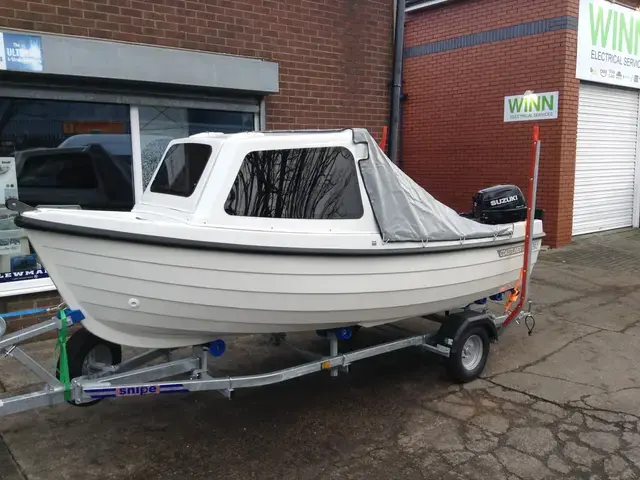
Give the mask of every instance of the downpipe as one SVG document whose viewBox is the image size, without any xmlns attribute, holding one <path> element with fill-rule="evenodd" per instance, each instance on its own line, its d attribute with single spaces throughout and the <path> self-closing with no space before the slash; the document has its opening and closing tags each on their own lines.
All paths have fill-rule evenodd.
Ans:
<svg viewBox="0 0 640 480">
<path fill-rule="evenodd" d="M 394 56 L 392 80 L 389 137 L 389 159 L 396 165 L 398 165 L 398 153 L 400 122 L 400 107 L 402 83 L 403 52 L 404 46 L 405 0 L 395 0 L 395 20 L 394 43 Z"/>
</svg>

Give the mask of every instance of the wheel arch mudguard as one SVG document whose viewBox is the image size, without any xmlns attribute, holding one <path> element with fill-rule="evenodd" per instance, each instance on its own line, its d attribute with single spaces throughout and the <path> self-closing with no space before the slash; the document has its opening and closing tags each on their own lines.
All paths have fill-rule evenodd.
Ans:
<svg viewBox="0 0 640 480">
<path fill-rule="evenodd" d="M 469 328 L 477 326 L 481 326 L 486 329 L 491 341 L 498 340 L 498 330 L 490 314 L 486 313 L 471 311 L 463 311 L 440 317 L 442 323 L 434 338 L 435 342 L 449 348 L 451 354 L 455 353 L 458 347 L 458 340 L 463 333 Z"/>
</svg>

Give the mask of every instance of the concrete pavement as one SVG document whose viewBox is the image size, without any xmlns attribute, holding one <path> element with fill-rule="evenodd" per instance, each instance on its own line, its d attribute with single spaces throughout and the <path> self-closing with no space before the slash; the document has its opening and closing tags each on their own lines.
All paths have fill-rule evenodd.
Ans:
<svg viewBox="0 0 640 480">
<path fill-rule="evenodd" d="M 534 271 L 535 330 L 530 337 L 525 327 L 513 325 L 493 348 L 483 379 L 460 387 L 450 383 L 438 358 L 415 351 L 402 351 L 352 365 L 351 373 L 334 379 L 320 374 L 265 388 L 239 391 L 232 402 L 215 393 L 122 399 L 83 409 L 62 405 L 0 419 L 0 479 L 136 479 L 140 478 L 311 479 L 592 479 L 640 479 L 640 374 L 636 367 L 640 359 L 640 230 L 583 238 L 576 245 L 544 253 Z M 288 350 L 270 347 L 262 338 L 248 338 L 230 344 L 228 353 L 216 362 L 221 372 L 253 372 L 293 365 L 300 359 Z M 2 360 L 0 370 L 0 397 L 27 387 L 34 379 L 12 362 Z M 45 342 L 28 346 L 31 354 L 53 365 L 53 343 Z M 363 344 L 396 335 L 391 328 L 385 332 L 360 331 L 356 341 Z M 317 338 L 300 336 L 297 340 L 313 349 L 323 347 Z M 407 328 L 416 329 L 416 322 L 406 322 Z"/>
</svg>

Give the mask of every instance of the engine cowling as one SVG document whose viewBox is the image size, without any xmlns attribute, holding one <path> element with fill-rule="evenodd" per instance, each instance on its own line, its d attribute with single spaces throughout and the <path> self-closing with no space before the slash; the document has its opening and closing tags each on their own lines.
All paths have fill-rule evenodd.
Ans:
<svg viewBox="0 0 640 480">
<path fill-rule="evenodd" d="M 523 221 L 526 220 L 527 211 L 526 200 L 520 188 L 514 185 L 496 185 L 478 191 L 473 197 L 473 204 L 471 217 L 482 223 L 489 224 L 504 224 Z"/>
</svg>

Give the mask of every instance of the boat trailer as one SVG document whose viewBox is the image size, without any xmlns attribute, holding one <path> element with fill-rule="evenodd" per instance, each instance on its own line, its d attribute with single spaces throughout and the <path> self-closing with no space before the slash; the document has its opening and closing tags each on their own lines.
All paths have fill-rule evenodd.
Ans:
<svg viewBox="0 0 640 480">
<path fill-rule="evenodd" d="M 442 324 L 436 333 L 420 334 L 344 353 L 339 352 L 340 341 L 350 339 L 359 328 L 355 326 L 316 332 L 329 341 L 329 356 L 323 356 L 299 349 L 287 341 L 285 334 L 270 335 L 274 345 L 285 344 L 313 360 L 300 365 L 262 374 L 239 376 L 211 377 L 208 366 L 209 357 L 219 357 L 226 352 L 225 341 L 218 339 L 208 344 L 193 346 L 190 354 L 177 359 L 176 349 L 160 349 L 150 350 L 125 361 L 121 361 L 122 354 L 121 347 L 99 338 L 82 327 L 70 336 L 60 354 L 54 375 L 20 348 L 19 344 L 44 333 L 59 331 L 58 347 L 67 334 L 66 329 L 81 323 L 84 318 L 82 311 L 61 307 L 52 319 L 7 335 L 5 321 L 0 316 L 0 356 L 11 357 L 23 364 L 45 383 L 43 390 L 0 399 L 0 416 L 67 402 L 75 406 L 89 406 L 107 398 L 207 391 L 217 391 L 230 399 L 235 389 L 263 386 L 282 382 L 321 371 L 328 371 L 333 378 L 341 372 L 348 372 L 351 364 L 360 360 L 411 347 L 418 347 L 446 358 L 449 375 L 457 382 L 468 382 L 478 377 L 483 371 L 489 352 L 489 343 L 498 339 L 508 315 L 497 316 L 487 310 L 481 311 L 470 308 L 457 312 L 423 317 Z M 528 325 L 534 319 L 530 311 L 520 313 L 516 319 L 519 324 L 522 319 Z M 148 364 L 162 358 L 162 363 Z M 487 303 L 485 299 L 476 303 Z M 182 375 L 181 379 L 173 378 Z"/>
<path fill-rule="evenodd" d="M 344 353 L 339 353 L 339 340 L 348 340 L 359 327 L 353 326 L 316 332 L 329 340 L 329 356 L 320 356 L 311 352 L 300 352 L 314 358 L 306 364 L 262 374 L 214 378 L 209 374 L 208 357 L 219 357 L 226 352 L 225 341 L 218 339 L 208 344 L 193 346 L 191 355 L 174 359 L 176 349 L 153 349 L 122 362 L 122 346 L 105 341 L 81 327 L 67 339 L 67 329 L 82 322 L 84 315 L 80 310 L 72 310 L 61 305 L 51 310 L 57 313 L 49 320 L 7 335 L 5 319 L 0 316 L 0 356 L 9 356 L 19 361 L 46 383 L 42 390 L 17 396 L 0 398 L 0 416 L 66 402 L 78 406 L 92 405 L 106 398 L 206 391 L 218 391 L 230 399 L 235 389 L 263 386 L 282 382 L 321 371 L 328 371 L 332 377 L 349 370 L 349 366 L 356 361 L 411 347 L 418 347 L 446 358 L 449 373 L 456 382 L 469 382 L 481 374 L 488 358 L 490 341 L 495 341 L 512 321 L 524 321 L 531 332 L 535 323 L 528 300 L 528 288 L 532 264 L 533 230 L 540 150 L 539 130 L 537 126 L 533 127 L 532 160 L 529 178 L 528 203 L 523 265 L 520 278 L 513 289 L 488 297 L 498 303 L 506 298 L 506 306 L 502 315 L 493 314 L 486 306 L 488 298 L 481 299 L 459 311 L 423 317 L 442 324 L 435 334 L 421 334 Z M 61 349 L 54 375 L 20 348 L 18 344 L 42 334 L 58 331 L 57 348 Z M 288 344 L 285 334 L 272 335 L 275 344 Z M 163 363 L 148 365 L 161 358 Z M 174 379 L 180 375 L 186 375 L 185 379 Z M 481 312 L 476 309 L 477 305 L 483 305 Z M 528 301 L 528 311 L 523 308 Z"/>
</svg>

